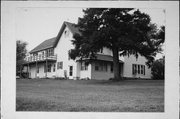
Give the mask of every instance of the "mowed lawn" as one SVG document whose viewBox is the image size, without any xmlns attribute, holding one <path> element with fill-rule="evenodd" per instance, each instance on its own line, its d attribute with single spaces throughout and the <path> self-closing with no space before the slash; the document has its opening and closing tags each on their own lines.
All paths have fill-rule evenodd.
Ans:
<svg viewBox="0 0 180 119">
<path fill-rule="evenodd" d="M 118 82 L 107 81 L 89 80 L 76 80 L 78 81 L 71 80 L 66 80 L 44 79 L 17 79 L 16 108 L 17 111 L 55 111 L 74 112 L 78 111 L 85 112 L 164 112 L 164 81 L 160 80 L 129 80 Z"/>
</svg>

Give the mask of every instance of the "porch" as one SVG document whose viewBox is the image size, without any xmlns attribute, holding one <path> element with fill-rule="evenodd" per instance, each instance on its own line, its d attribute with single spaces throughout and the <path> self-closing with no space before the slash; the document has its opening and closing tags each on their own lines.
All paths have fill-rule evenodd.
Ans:
<svg viewBox="0 0 180 119">
<path fill-rule="evenodd" d="M 26 63 L 25 61 L 24 66 L 28 75 L 27 79 L 28 78 L 46 78 L 51 77 L 56 74 L 53 74 L 52 71 L 56 72 L 54 70 L 54 69 L 56 65 L 55 64 L 57 60 L 57 55 L 52 55 L 54 56 L 42 57 L 38 57 L 34 56 L 26 59 Z"/>
<path fill-rule="evenodd" d="M 95 59 L 86 59 L 79 61 L 78 62 L 78 66 L 77 64 L 78 68 L 77 73 L 79 78 L 82 79 L 88 79 L 105 80 L 109 80 L 109 79 L 114 77 L 113 62 L 113 57 L 108 55 L 101 55 L 99 53 Z M 123 72 L 124 62 L 120 60 L 119 59 L 120 75 L 123 76 L 123 75 L 124 70 Z"/>
</svg>

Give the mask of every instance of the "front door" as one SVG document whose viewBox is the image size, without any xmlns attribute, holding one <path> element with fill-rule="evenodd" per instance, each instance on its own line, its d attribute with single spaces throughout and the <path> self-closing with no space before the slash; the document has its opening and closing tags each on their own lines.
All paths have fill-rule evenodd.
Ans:
<svg viewBox="0 0 180 119">
<path fill-rule="evenodd" d="M 73 79 L 73 66 L 69 66 L 69 79 Z"/>
</svg>

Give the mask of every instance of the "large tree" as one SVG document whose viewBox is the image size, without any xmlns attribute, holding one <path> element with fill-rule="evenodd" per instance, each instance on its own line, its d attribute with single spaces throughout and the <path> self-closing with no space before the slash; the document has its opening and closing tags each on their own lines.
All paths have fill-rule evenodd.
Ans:
<svg viewBox="0 0 180 119">
<path fill-rule="evenodd" d="M 156 60 L 153 62 L 151 72 L 152 70 L 152 79 L 159 80 L 160 79 L 164 79 L 165 77 L 165 72 L 164 74 L 165 68 L 165 58 L 163 55 L 163 58 L 161 58 L 157 60 Z"/>
<path fill-rule="evenodd" d="M 75 34 L 74 37 L 76 39 L 72 41 L 75 46 L 75 48 L 71 50 L 69 54 L 72 59 L 76 59 L 77 57 L 84 58 L 90 57 L 95 59 L 95 55 L 101 48 L 105 47 L 112 50 L 113 56 L 114 80 L 118 80 L 122 79 L 119 73 L 119 55 L 125 56 L 134 55 L 136 56 L 136 58 L 140 55 L 144 56 L 148 60 L 147 64 L 150 66 L 152 63 L 156 54 L 161 51 L 161 45 L 164 41 L 164 26 L 159 31 L 156 26 L 156 25 L 151 23 L 151 19 L 149 15 L 141 12 L 137 9 L 129 8 L 90 8 L 83 10 L 84 14 L 83 18 L 79 18 L 77 26 L 80 30 L 81 34 Z"/>
<path fill-rule="evenodd" d="M 16 43 L 16 72 L 19 73 L 17 72 L 22 72 L 23 63 L 25 62 L 24 59 L 26 55 L 27 51 L 26 49 L 27 43 L 23 41 L 19 40 L 17 40 Z"/>
</svg>

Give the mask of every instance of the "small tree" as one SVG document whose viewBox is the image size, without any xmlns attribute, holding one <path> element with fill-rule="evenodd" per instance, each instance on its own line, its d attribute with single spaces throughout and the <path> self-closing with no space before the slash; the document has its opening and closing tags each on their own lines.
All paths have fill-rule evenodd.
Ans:
<svg viewBox="0 0 180 119">
<path fill-rule="evenodd" d="M 156 79 L 156 80 L 160 79 L 164 79 L 165 77 L 165 72 L 164 74 L 165 68 L 165 57 L 162 58 L 157 60 L 153 62 L 151 72 L 152 70 L 152 79 Z"/>
<path fill-rule="evenodd" d="M 16 70 L 17 74 L 19 71 L 21 74 L 22 71 L 24 60 L 25 57 L 27 52 L 26 48 L 27 44 L 27 43 L 23 41 L 17 40 L 16 43 Z"/>
<path fill-rule="evenodd" d="M 93 8 L 89 9 L 83 10 L 84 14 L 83 18 L 79 18 L 78 22 L 77 27 L 80 28 L 81 34 L 75 34 L 74 36 L 75 40 L 72 41 L 75 46 L 75 48 L 71 50 L 69 54 L 72 59 L 76 59 L 77 57 L 84 58 L 88 57 L 95 58 L 95 54 L 101 49 L 105 47 L 111 50 L 113 54 L 113 59 L 114 79 L 117 80 L 123 79 L 120 77 L 119 60 L 119 55 L 125 56 L 134 55 L 136 56 L 136 58 L 140 55 L 144 56 L 148 60 L 147 64 L 150 66 L 152 63 L 157 52 L 161 52 L 161 45 L 164 41 L 164 27 L 160 30 L 157 29 L 156 25 L 151 23 L 150 15 L 143 13 L 136 9 L 130 8 Z"/>
</svg>

